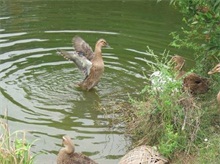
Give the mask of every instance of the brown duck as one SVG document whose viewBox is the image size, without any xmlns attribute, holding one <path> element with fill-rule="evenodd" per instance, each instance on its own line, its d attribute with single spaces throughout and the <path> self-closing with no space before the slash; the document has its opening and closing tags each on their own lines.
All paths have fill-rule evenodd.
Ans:
<svg viewBox="0 0 220 164">
<path fill-rule="evenodd" d="M 94 52 L 93 52 L 91 47 L 80 37 L 79 36 L 75 36 L 72 40 L 73 46 L 75 50 L 76 51 L 70 52 L 69 52 L 62 50 L 58 50 L 58 54 L 62 55 L 65 58 L 74 62 L 79 69 L 84 73 L 85 77 L 83 81 L 78 84 L 81 88 L 85 90 L 89 90 L 91 89 L 98 84 L 102 75 L 104 71 L 104 64 L 102 56 L 102 50 L 101 52 L 102 47 L 107 46 L 108 46 L 108 43 L 103 39 L 99 39 L 96 43 Z"/>
<path fill-rule="evenodd" d="M 176 55 L 171 58 L 171 61 L 175 64 L 174 69 L 176 71 L 177 75 L 176 74 L 176 79 L 178 79 L 182 78 L 183 80 L 183 87 L 184 91 L 188 91 L 190 93 L 195 94 L 199 94 L 206 93 L 208 91 L 209 87 L 209 82 L 207 78 L 204 78 L 194 73 L 191 73 L 187 74 L 184 70 L 185 62 L 184 58 L 178 55 Z"/>
<path fill-rule="evenodd" d="M 216 65 L 212 70 L 207 73 L 209 74 L 213 74 L 219 72 L 220 72 L 220 63 Z M 217 95 L 217 101 L 220 105 L 220 90 L 219 93 Z"/>
<path fill-rule="evenodd" d="M 88 157 L 80 153 L 77 153 L 76 154 L 74 145 L 70 137 L 66 135 L 67 136 L 63 136 L 63 142 L 64 148 L 61 148 L 58 154 L 57 160 L 57 164 L 97 164 L 97 163 Z"/>
</svg>

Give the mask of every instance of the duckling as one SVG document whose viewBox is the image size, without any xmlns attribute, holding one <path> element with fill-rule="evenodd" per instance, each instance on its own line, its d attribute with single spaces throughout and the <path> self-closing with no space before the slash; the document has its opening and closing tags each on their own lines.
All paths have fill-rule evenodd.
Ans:
<svg viewBox="0 0 220 164">
<path fill-rule="evenodd" d="M 209 75 L 212 74 L 219 72 L 220 72 L 220 63 L 216 65 L 212 70 L 208 72 Z M 217 95 L 217 101 L 220 105 L 220 90 L 219 93 Z"/>
<path fill-rule="evenodd" d="M 204 78 L 194 73 L 185 74 L 187 73 L 183 70 L 185 63 L 185 62 L 184 58 L 178 55 L 176 55 L 172 57 L 171 60 L 173 62 L 176 64 L 174 68 L 174 69 L 177 73 L 176 79 L 184 78 L 183 79 L 183 90 L 186 91 L 187 91 L 192 94 L 199 94 L 206 93 L 208 91 L 209 87 L 209 82 L 207 78 Z"/>
<path fill-rule="evenodd" d="M 93 51 L 89 44 L 84 41 L 81 37 L 77 36 L 74 36 L 72 40 L 75 51 L 71 52 L 68 52 L 64 50 L 57 50 L 57 53 L 61 55 L 66 59 L 73 61 L 80 70 L 84 73 L 85 77 L 83 81 L 78 84 L 81 88 L 85 90 L 89 90 L 96 86 L 99 82 L 104 71 L 104 64 L 102 56 L 102 50 L 101 52 L 102 47 L 107 47 L 108 43 L 103 39 L 99 39 L 96 43 L 94 53 Z"/>
<path fill-rule="evenodd" d="M 57 164 L 97 164 L 97 163 L 88 157 L 80 153 L 77 153 L 76 154 L 74 145 L 70 137 L 66 135 L 64 136 L 63 137 L 63 142 L 64 148 L 61 148 L 58 154 L 57 160 Z"/>
</svg>

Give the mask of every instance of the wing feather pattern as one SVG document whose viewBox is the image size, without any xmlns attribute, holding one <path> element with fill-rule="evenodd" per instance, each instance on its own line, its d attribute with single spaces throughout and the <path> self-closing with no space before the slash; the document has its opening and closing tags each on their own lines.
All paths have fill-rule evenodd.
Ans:
<svg viewBox="0 0 220 164">
<path fill-rule="evenodd" d="M 92 67 L 92 65 L 91 61 L 88 60 L 82 53 L 74 51 L 72 52 L 68 52 L 64 50 L 57 50 L 57 54 L 62 55 L 65 59 L 73 61 L 79 69 L 83 72 L 86 77 L 89 75 L 91 67 Z"/>
<path fill-rule="evenodd" d="M 75 49 L 75 51 L 82 55 L 84 55 L 87 59 L 91 61 L 91 60 L 94 56 L 93 50 L 92 49 L 89 45 L 89 44 L 84 41 L 81 37 L 77 36 L 74 36 L 72 40 L 73 46 Z"/>
</svg>

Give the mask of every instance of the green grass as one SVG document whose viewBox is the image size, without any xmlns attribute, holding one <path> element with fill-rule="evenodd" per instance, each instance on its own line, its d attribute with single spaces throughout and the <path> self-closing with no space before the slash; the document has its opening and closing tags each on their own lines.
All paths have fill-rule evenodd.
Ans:
<svg viewBox="0 0 220 164">
<path fill-rule="evenodd" d="M 183 161 L 187 161 L 186 163 L 205 163 L 218 163 L 220 156 L 220 140 L 218 136 L 220 135 L 220 111 L 215 99 L 216 93 L 215 89 L 211 89 L 207 94 L 193 96 L 182 91 L 182 80 L 174 80 L 164 83 L 162 91 L 154 90 L 150 84 L 146 85 L 140 93 L 139 98 L 134 98 L 130 96 L 129 101 L 129 105 L 118 106 L 114 111 L 117 115 L 117 121 L 125 124 L 125 132 L 133 140 L 131 148 L 144 144 L 151 146 L 156 146 L 161 154 L 170 159 L 171 163 L 184 163 Z M 162 56 L 162 60 L 158 60 L 158 57 L 153 54 L 151 55 L 155 57 L 156 65 L 152 65 L 152 70 L 157 70 L 161 71 L 163 75 L 173 78 L 175 76 L 171 68 L 169 61 L 169 54 L 163 52 Z M 146 76 L 146 81 L 150 78 Z M 151 50 L 149 53 L 153 53 Z"/>
<path fill-rule="evenodd" d="M 26 139 L 26 136 L 24 131 L 17 131 L 11 134 L 7 122 L 6 124 L 5 119 L 1 119 L 0 117 L 0 158 L 1 164 L 32 164 L 34 159 L 35 158 L 31 156 L 30 152 L 31 144 L 28 143 Z"/>
</svg>

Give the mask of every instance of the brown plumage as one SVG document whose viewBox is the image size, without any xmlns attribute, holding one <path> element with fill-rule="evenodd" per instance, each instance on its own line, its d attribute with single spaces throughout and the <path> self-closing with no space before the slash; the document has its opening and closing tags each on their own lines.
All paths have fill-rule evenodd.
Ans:
<svg viewBox="0 0 220 164">
<path fill-rule="evenodd" d="M 216 65 L 212 70 L 207 73 L 209 74 L 213 74 L 219 72 L 220 72 L 220 63 Z M 217 95 L 217 101 L 220 105 L 220 90 L 219 93 Z"/>
<path fill-rule="evenodd" d="M 101 52 L 102 47 L 107 46 L 108 46 L 108 43 L 103 39 L 99 39 L 96 43 L 94 52 L 93 52 L 91 47 L 84 40 L 78 36 L 74 36 L 72 40 L 75 51 L 73 52 L 67 52 L 63 50 L 58 50 L 58 53 L 64 57 L 65 58 L 74 62 L 80 70 L 84 73 L 85 77 L 83 81 L 78 84 L 81 88 L 85 90 L 89 90 L 91 89 L 98 84 L 102 75 L 104 71 L 104 64 L 102 56 L 102 50 Z"/>
<path fill-rule="evenodd" d="M 67 136 L 63 136 L 63 142 L 64 148 L 61 148 L 58 154 L 57 160 L 57 164 L 97 164 L 97 163 L 88 157 L 80 153 L 75 153 L 75 148 L 73 143 L 70 137 L 66 135 Z"/>
<path fill-rule="evenodd" d="M 175 65 L 174 67 L 174 71 L 175 71 L 177 75 L 176 74 L 176 79 L 178 79 L 182 77 L 183 77 L 183 74 L 184 76 L 186 72 L 184 70 L 185 63 L 185 59 L 182 57 L 178 55 L 176 55 L 172 57 L 171 60 Z"/>
<path fill-rule="evenodd" d="M 206 93 L 208 91 L 209 87 L 209 82 L 207 78 L 204 78 L 194 73 L 190 73 L 188 74 L 183 70 L 185 65 L 185 61 L 184 58 L 178 55 L 176 55 L 171 58 L 171 61 L 175 64 L 174 69 L 175 70 L 177 74 L 176 79 L 178 79 L 182 78 L 183 80 L 183 87 L 184 91 L 186 91 L 193 94 L 199 94 Z"/>
</svg>

